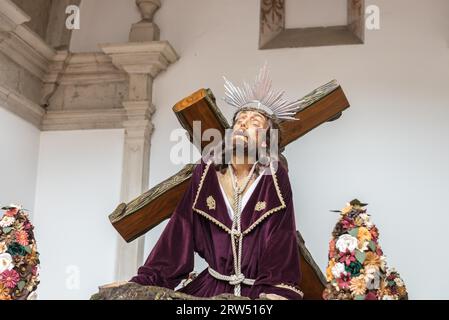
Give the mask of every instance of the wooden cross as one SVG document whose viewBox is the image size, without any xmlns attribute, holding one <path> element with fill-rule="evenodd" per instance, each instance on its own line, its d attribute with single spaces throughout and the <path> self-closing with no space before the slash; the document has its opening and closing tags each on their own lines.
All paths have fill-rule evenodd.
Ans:
<svg viewBox="0 0 449 320">
<path fill-rule="evenodd" d="M 164 220 L 170 217 L 188 187 L 195 164 L 188 164 L 181 171 L 162 182 L 140 196 L 128 203 L 121 203 L 109 217 L 112 224 L 126 242 L 130 242 L 149 231 Z M 301 110 L 294 116 L 300 120 L 283 122 L 280 126 L 281 138 L 279 148 L 280 152 L 289 144 L 323 123 L 338 119 L 344 110 L 350 106 L 342 89 L 336 81 L 332 81 L 315 90 L 301 99 Z M 176 104 L 173 109 L 181 124 L 187 131 L 191 141 L 201 141 L 201 149 L 210 142 L 202 141 L 201 137 L 194 137 L 193 122 L 201 120 L 201 136 L 206 129 L 213 128 L 220 130 L 223 138 L 225 131 L 230 126 L 216 105 L 214 96 L 209 89 L 201 89 Z M 307 249 L 301 236 L 298 231 L 298 244 L 301 255 L 301 267 L 303 275 L 300 285 L 307 299 L 320 299 L 326 280 Z"/>
</svg>

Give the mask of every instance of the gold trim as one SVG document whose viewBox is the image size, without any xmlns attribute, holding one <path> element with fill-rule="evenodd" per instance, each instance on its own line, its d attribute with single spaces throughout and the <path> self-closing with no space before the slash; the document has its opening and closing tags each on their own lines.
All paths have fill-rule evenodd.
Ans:
<svg viewBox="0 0 449 320">
<path fill-rule="evenodd" d="M 258 201 L 255 206 L 255 211 L 261 211 L 265 209 L 266 207 L 266 202 L 264 201 Z"/>
<path fill-rule="evenodd" d="M 221 228 L 228 233 L 231 234 L 231 230 L 229 228 L 219 221 L 205 212 L 195 207 L 201 190 L 207 173 L 212 162 L 211 158 L 207 163 L 205 168 L 202 174 L 199 186 L 198 187 L 195 199 L 193 204 L 192 209 L 196 212 Z"/>
<path fill-rule="evenodd" d="M 276 175 L 273 168 L 272 163 L 270 165 L 270 169 L 272 174 L 275 187 L 278 197 L 281 203 L 281 205 L 277 207 L 273 208 L 265 213 L 258 219 L 246 229 L 243 233 L 243 235 L 245 235 L 252 231 L 254 228 L 269 216 L 274 213 L 286 207 L 282 194 L 281 194 Z"/>
<path fill-rule="evenodd" d="M 274 285 L 274 287 L 285 289 L 287 289 L 293 291 L 301 296 L 302 299 L 304 297 L 304 293 L 300 290 L 293 286 L 286 284 L 282 283 L 280 284 Z"/>
<path fill-rule="evenodd" d="M 206 202 L 209 209 L 210 210 L 215 210 L 216 206 L 216 203 L 214 197 L 211 195 L 207 197 Z"/>
</svg>

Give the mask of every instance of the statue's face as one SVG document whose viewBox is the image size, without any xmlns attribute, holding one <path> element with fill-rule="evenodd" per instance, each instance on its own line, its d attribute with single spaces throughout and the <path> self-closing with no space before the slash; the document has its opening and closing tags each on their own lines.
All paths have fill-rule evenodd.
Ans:
<svg viewBox="0 0 449 320">
<path fill-rule="evenodd" d="M 267 118 L 262 114 L 256 111 L 249 110 L 245 110 L 237 114 L 233 128 L 233 144 L 239 143 L 243 143 L 248 147 L 249 141 L 253 142 L 255 146 L 259 144 L 259 138 L 260 130 L 268 128 L 269 122 Z"/>
</svg>

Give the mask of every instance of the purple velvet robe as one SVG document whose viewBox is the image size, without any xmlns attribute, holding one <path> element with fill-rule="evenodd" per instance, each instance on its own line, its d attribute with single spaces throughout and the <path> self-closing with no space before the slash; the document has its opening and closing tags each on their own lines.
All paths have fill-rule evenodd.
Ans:
<svg viewBox="0 0 449 320">
<path fill-rule="evenodd" d="M 130 280 L 143 285 L 159 286 L 174 289 L 183 279 L 187 278 L 194 266 L 194 252 L 198 253 L 215 270 L 224 275 L 232 275 L 234 272 L 230 233 L 232 225 L 220 187 L 214 164 L 209 160 L 206 164 L 203 160 L 195 167 L 190 185 L 176 209 L 157 243 L 143 266 L 139 268 L 138 274 Z M 245 234 L 243 240 L 242 271 L 246 278 L 255 279 L 254 285 L 241 284 L 241 295 L 256 299 L 260 293 L 274 293 L 289 299 L 302 299 L 298 292 L 300 277 L 300 261 L 296 235 L 295 219 L 291 187 L 286 169 L 278 162 L 276 173 L 271 167 L 272 174 L 263 175 L 243 209 L 241 220 L 242 230 Z M 206 268 L 191 282 L 178 291 L 196 296 L 209 297 L 224 293 L 233 293 L 234 286 L 225 281 L 214 279 Z"/>
</svg>

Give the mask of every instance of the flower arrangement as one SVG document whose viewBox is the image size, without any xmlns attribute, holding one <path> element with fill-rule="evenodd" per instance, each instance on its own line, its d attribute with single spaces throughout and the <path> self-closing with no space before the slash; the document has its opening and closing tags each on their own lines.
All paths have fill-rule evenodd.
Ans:
<svg viewBox="0 0 449 320">
<path fill-rule="evenodd" d="M 396 271 L 387 267 L 386 259 L 379 244 L 379 232 L 377 228 L 371 221 L 370 215 L 365 210 L 366 205 L 355 199 L 339 212 L 341 216 L 332 233 L 332 238 L 329 244 L 329 262 L 326 271 L 326 276 L 328 283 L 323 293 L 323 298 L 330 300 L 404 300 L 409 298 L 404 282 Z"/>
<path fill-rule="evenodd" d="M 11 300 L 15 299 L 20 300 L 30 299 L 35 299 L 36 295 L 35 291 L 39 283 L 39 254 L 37 250 L 33 231 L 33 227 L 29 220 L 28 215 L 21 206 L 11 205 L 1 209 L 6 211 L 0 220 L 0 300 Z"/>
</svg>

